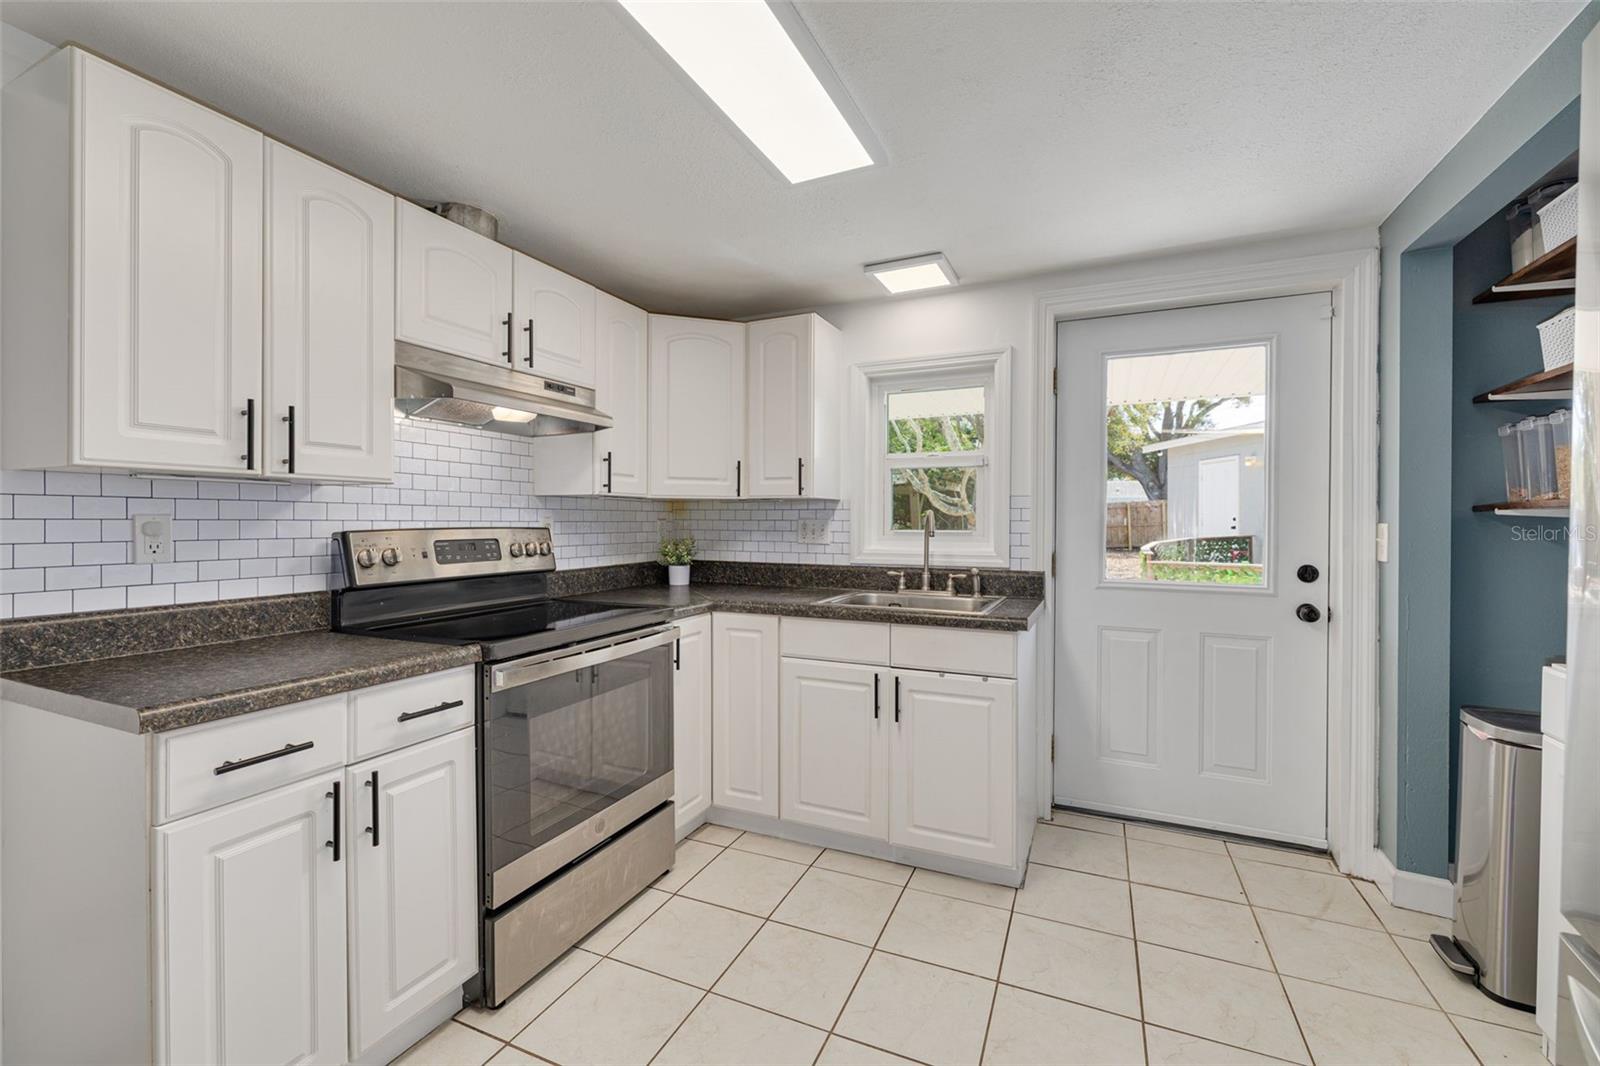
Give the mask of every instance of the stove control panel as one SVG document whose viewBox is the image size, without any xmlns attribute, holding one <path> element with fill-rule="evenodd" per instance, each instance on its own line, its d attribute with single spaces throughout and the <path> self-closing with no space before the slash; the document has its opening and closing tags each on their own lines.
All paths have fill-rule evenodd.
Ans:
<svg viewBox="0 0 1600 1066">
<path fill-rule="evenodd" d="M 511 528 L 350 530 L 336 535 L 344 565 L 345 585 L 350 588 L 511 573 L 551 571 L 556 568 L 555 553 L 549 529 L 540 527 Z"/>
</svg>

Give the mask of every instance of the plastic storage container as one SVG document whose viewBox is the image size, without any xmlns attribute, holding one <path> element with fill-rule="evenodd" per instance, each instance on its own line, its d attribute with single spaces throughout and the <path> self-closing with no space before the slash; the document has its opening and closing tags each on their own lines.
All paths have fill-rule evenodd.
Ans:
<svg viewBox="0 0 1600 1066">
<path fill-rule="evenodd" d="M 1578 186 L 1574 184 L 1564 191 L 1536 208 L 1539 221 L 1538 225 L 1544 250 L 1549 251 L 1576 237 L 1578 229 Z"/>
<path fill-rule="evenodd" d="M 1551 498 L 1555 495 L 1554 480 L 1549 445 L 1549 430 L 1548 419 L 1541 417 L 1528 417 L 1518 422 L 1518 435 L 1520 439 L 1525 493 L 1525 500 L 1537 500 Z"/>
<path fill-rule="evenodd" d="M 1519 502 L 1527 499 L 1527 492 L 1521 448 L 1521 438 L 1517 423 L 1508 423 L 1497 428 L 1503 452 L 1506 488 L 1506 499 L 1511 502 Z"/>
<path fill-rule="evenodd" d="M 1566 410 L 1558 410 L 1548 415 L 1548 426 L 1552 457 L 1552 470 L 1556 496 L 1563 500 L 1569 500 L 1571 496 L 1572 454 L 1572 413 Z"/>
<path fill-rule="evenodd" d="M 1573 363 L 1575 344 L 1575 308 L 1568 308 L 1537 324 L 1542 359 L 1545 370 L 1553 370 Z"/>
<path fill-rule="evenodd" d="M 1547 184 L 1528 194 L 1527 201 L 1535 213 L 1534 226 L 1536 257 L 1548 252 L 1562 242 L 1558 240 L 1552 242 L 1544 232 L 1543 221 L 1539 216 L 1539 210 L 1551 203 L 1577 184 L 1576 179 L 1565 179 Z"/>
</svg>

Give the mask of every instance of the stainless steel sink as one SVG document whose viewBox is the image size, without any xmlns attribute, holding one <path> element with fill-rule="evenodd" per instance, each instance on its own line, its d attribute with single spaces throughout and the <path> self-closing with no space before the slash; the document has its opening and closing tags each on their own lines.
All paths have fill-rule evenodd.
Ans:
<svg viewBox="0 0 1600 1066">
<path fill-rule="evenodd" d="M 1003 596 L 966 596 L 910 591 L 904 592 L 853 592 L 833 597 L 820 602 L 831 605 L 910 610 L 957 614 L 988 614 L 1004 600 Z"/>
</svg>

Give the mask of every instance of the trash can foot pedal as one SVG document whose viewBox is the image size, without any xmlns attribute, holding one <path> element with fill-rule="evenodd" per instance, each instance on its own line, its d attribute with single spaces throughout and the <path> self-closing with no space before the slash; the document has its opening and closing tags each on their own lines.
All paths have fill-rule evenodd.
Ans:
<svg viewBox="0 0 1600 1066">
<path fill-rule="evenodd" d="M 1436 953 L 1448 968 L 1458 974 L 1475 979 L 1477 975 L 1477 967 L 1463 951 L 1450 935 L 1435 933 L 1430 936 L 1429 940 Z"/>
</svg>

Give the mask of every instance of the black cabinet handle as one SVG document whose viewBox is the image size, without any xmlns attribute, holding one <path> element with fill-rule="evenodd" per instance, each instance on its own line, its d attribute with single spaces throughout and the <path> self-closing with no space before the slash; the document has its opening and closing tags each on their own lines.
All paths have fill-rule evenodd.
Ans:
<svg viewBox="0 0 1600 1066">
<path fill-rule="evenodd" d="M 371 825 L 366 831 L 371 834 L 373 848 L 379 846 L 380 840 L 379 826 L 380 810 L 379 785 L 379 774 L 378 770 L 372 770 L 366 785 L 371 788 Z"/>
<path fill-rule="evenodd" d="M 295 473 L 295 443 L 296 433 L 295 408 L 292 404 L 287 409 L 287 413 L 282 420 L 287 426 L 287 458 L 281 461 L 287 466 L 287 473 Z"/>
<path fill-rule="evenodd" d="M 414 719 L 431 715 L 462 706 L 464 701 L 460 700 L 442 702 L 435 706 L 419 710 L 404 712 L 397 716 L 397 721 L 403 723 Z"/>
<path fill-rule="evenodd" d="M 876 721 L 880 716 L 880 678 L 879 674 L 875 672 L 874 677 L 873 716 Z"/>
<path fill-rule="evenodd" d="M 674 640 L 674 652 L 673 659 L 675 671 L 681 670 L 681 637 Z"/>
<path fill-rule="evenodd" d="M 314 747 L 314 741 L 285 744 L 283 748 L 238 760 L 229 760 L 214 768 L 214 775 L 221 775 L 288 756 Z"/>
<path fill-rule="evenodd" d="M 742 460 L 736 460 L 736 497 L 742 496 Z"/>
<path fill-rule="evenodd" d="M 509 364 L 514 362 L 513 349 L 513 318 L 512 314 L 508 312 L 503 323 L 506 328 L 506 349 L 504 356 Z"/>
<path fill-rule="evenodd" d="M 606 471 L 604 486 L 604 490 L 608 494 L 612 492 L 613 471 L 613 453 L 609 451 L 604 455 L 604 460 Z"/>
<path fill-rule="evenodd" d="M 332 790 L 324 795 L 333 799 L 333 832 L 332 839 L 326 842 L 324 846 L 332 849 L 332 858 L 334 862 L 340 862 L 342 854 L 342 838 L 341 827 L 342 821 L 341 798 L 341 784 L 337 780 L 332 783 Z"/>
<path fill-rule="evenodd" d="M 894 680 L 894 720 L 897 724 L 900 722 L 901 710 L 901 704 L 900 689 L 901 679 L 897 675 Z"/>
<path fill-rule="evenodd" d="M 804 462 L 803 458 L 797 458 L 797 495 L 804 496 Z"/>
<path fill-rule="evenodd" d="M 254 432 L 255 410 L 255 400 L 251 398 L 246 400 L 246 409 L 240 413 L 247 419 L 247 427 L 246 454 L 240 457 L 245 461 L 248 470 L 255 470 L 255 443 Z"/>
<path fill-rule="evenodd" d="M 528 350 L 526 358 L 526 363 L 530 368 L 534 366 L 534 319 L 530 317 L 527 321 L 524 331 L 528 334 Z"/>
</svg>

